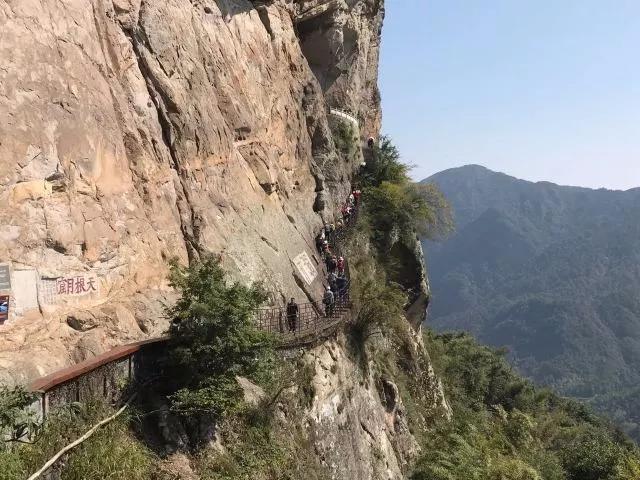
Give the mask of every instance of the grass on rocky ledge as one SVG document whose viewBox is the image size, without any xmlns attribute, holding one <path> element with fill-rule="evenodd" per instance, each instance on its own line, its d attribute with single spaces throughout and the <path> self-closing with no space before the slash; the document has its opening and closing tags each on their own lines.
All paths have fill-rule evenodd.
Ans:
<svg viewBox="0 0 640 480">
<path fill-rule="evenodd" d="M 101 480 L 107 478 L 114 480 L 144 480 L 152 478 L 156 459 L 153 453 L 135 438 L 130 427 L 131 417 L 125 414 L 100 429 L 90 438 L 61 459 L 50 471 L 57 472 L 61 480 Z M 113 414 L 113 409 L 101 403 L 74 404 L 59 410 L 48 417 L 47 422 L 31 444 L 10 442 L 0 445 L 0 480 L 23 480 L 33 473 L 62 448 L 81 436 L 99 421 Z"/>
</svg>

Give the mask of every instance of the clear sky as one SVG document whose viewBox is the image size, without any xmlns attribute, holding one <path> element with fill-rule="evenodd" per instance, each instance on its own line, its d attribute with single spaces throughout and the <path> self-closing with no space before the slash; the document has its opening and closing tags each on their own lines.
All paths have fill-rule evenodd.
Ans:
<svg viewBox="0 0 640 480">
<path fill-rule="evenodd" d="M 640 0 L 386 0 L 380 80 L 383 101 L 384 131 L 394 139 L 406 161 L 416 165 L 412 175 L 419 180 L 447 168 L 473 163 L 529 180 L 547 180 L 562 184 L 623 189 L 640 186 Z"/>
</svg>

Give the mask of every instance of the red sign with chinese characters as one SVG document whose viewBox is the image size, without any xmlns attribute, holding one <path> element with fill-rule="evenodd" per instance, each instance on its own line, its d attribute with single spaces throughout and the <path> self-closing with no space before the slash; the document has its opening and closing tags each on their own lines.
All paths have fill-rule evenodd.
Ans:
<svg viewBox="0 0 640 480">
<path fill-rule="evenodd" d="M 74 277 L 56 279 L 56 293 L 59 295 L 82 295 L 91 293 L 97 291 L 96 281 L 95 277 L 74 276 Z"/>
</svg>

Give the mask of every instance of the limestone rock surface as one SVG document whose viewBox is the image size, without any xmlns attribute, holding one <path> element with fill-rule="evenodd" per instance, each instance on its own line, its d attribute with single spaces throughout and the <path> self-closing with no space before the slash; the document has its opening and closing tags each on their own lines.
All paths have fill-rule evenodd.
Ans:
<svg viewBox="0 0 640 480">
<path fill-rule="evenodd" d="M 378 378 L 371 368 L 363 370 L 360 360 L 354 359 L 343 334 L 329 340 L 309 351 L 305 356 L 307 361 L 315 369 L 312 383 L 313 399 L 311 406 L 306 413 L 308 420 L 307 429 L 314 443 L 314 450 L 334 479 L 378 479 L 399 480 L 405 478 L 411 465 L 421 451 L 418 443 L 409 429 L 408 414 L 398 387 L 391 378 Z M 429 399 L 429 407 L 439 415 L 450 417 L 450 412 L 439 380 L 429 365 L 428 372 L 430 380 L 425 392 Z M 425 348 L 417 343 L 416 348 Z"/>
<path fill-rule="evenodd" d="M 305 294 L 296 282 L 295 258 L 305 251 L 316 265 L 318 276 L 305 290 L 320 293 L 323 276 L 312 238 L 324 221 L 332 218 L 346 194 L 355 165 L 336 154 L 327 116 L 331 107 L 345 109 L 359 118 L 361 138 L 377 133 L 380 123 L 377 71 L 381 24 L 384 12 L 381 0 L 252 2 L 245 0 L 0 0 L 0 262 L 9 266 L 12 280 L 10 321 L 0 327 L 0 381 L 24 382 L 125 342 L 160 334 L 168 326 L 163 311 L 175 295 L 166 283 L 167 261 L 174 256 L 186 263 L 209 251 L 219 255 L 224 266 L 238 281 L 264 281 L 275 304 L 292 295 L 305 302 Z"/>
</svg>

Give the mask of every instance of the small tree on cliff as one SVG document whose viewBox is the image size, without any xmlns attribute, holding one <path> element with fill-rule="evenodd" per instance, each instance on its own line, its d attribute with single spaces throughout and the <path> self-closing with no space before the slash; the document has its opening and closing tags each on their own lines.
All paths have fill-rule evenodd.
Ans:
<svg viewBox="0 0 640 480">
<path fill-rule="evenodd" d="M 254 312 L 268 298 L 260 285 L 245 286 L 237 282 L 229 283 L 223 270 L 217 260 L 210 256 L 186 269 L 173 262 L 171 268 L 170 283 L 181 292 L 180 300 L 168 310 L 173 323 L 170 329 L 171 338 L 170 342 L 168 372 L 176 384 L 176 392 L 169 397 L 174 411 L 188 415 L 201 414 L 218 418 L 237 407 L 241 402 L 241 391 L 235 379 L 236 375 L 258 377 L 267 371 L 272 350 L 272 336 L 258 330 L 254 322 Z"/>
<path fill-rule="evenodd" d="M 389 136 L 381 136 L 379 143 L 374 146 L 372 158 L 371 156 L 360 176 L 360 185 L 365 190 L 371 187 L 378 187 L 381 183 L 386 182 L 403 185 L 410 182 L 409 173 L 411 166 L 404 163 L 400 160 L 400 155 L 399 151 Z"/>
<path fill-rule="evenodd" d="M 442 193 L 434 183 L 414 183 L 409 176 L 411 166 L 402 162 L 399 151 L 389 137 L 382 136 L 378 145 L 374 147 L 372 156 L 361 173 L 360 182 L 364 191 L 366 209 L 373 234 L 372 240 L 381 253 L 386 253 L 397 241 L 406 240 L 407 245 L 412 245 L 415 241 L 415 235 L 435 240 L 444 237 L 453 230 L 453 216 L 450 206 Z"/>
</svg>

